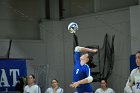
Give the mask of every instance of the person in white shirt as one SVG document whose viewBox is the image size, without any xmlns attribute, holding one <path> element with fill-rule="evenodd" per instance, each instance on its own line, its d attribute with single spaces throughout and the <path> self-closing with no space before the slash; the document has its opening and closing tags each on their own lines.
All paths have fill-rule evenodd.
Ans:
<svg viewBox="0 0 140 93">
<path fill-rule="evenodd" d="M 52 86 L 45 91 L 45 93 L 63 93 L 63 89 L 58 86 L 58 80 L 57 79 L 53 79 L 51 82 Z"/>
<path fill-rule="evenodd" d="M 101 79 L 101 88 L 99 88 L 94 92 L 97 93 L 115 93 L 113 89 L 107 87 L 107 80 L 105 79 Z"/>
<path fill-rule="evenodd" d="M 126 85 L 124 89 L 124 93 L 140 93 L 140 52 L 139 50 L 136 54 L 136 64 L 138 67 L 132 70 L 130 75 L 127 81 Z"/>
<path fill-rule="evenodd" d="M 32 74 L 30 74 L 27 79 L 28 79 L 28 86 L 27 84 L 24 88 L 24 93 L 41 93 L 41 90 L 39 86 L 35 84 L 35 76 Z"/>
</svg>

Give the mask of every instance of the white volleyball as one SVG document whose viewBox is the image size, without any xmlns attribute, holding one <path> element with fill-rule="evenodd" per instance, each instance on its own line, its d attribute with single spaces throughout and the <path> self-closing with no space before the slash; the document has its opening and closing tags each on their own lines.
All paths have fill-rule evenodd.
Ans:
<svg viewBox="0 0 140 93">
<path fill-rule="evenodd" d="M 68 31 L 71 33 L 76 33 L 77 29 L 78 31 L 78 27 L 77 23 L 73 22 L 72 22 L 70 23 L 69 23 L 68 27 Z"/>
</svg>

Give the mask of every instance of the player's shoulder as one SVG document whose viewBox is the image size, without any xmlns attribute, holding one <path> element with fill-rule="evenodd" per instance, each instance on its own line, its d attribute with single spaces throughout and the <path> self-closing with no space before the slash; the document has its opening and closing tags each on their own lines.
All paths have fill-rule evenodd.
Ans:
<svg viewBox="0 0 140 93">
<path fill-rule="evenodd" d="M 27 86 L 26 84 L 25 88 L 29 88 L 28 84 Z"/>
<path fill-rule="evenodd" d="M 46 91 L 50 91 L 54 90 L 50 87 L 46 89 Z"/>
<path fill-rule="evenodd" d="M 37 88 L 40 87 L 36 84 L 32 86 L 35 88 Z"/>
<path fill-rule="evenodd" d="M 29 86 L 27 84 L 24 88 L 24 90 L 28 90 L 29 88 Z"/>
<path fill-rule="evenodd" d="M 132 70 L 131 73 L 132 74 L 136 73 L 138 70 L 138 68 L 136 68 Z"/>
<path fill-rule="evenodd" d="M 89 67 L 88 64 L 84 64 L 83 66 Z"/>
<path fill-rule="evenodd" d="M 113 91 L 113 89 L 112 88 L 108 88 L 109 91 Z"/>
<path fill-rule="evenodd" d="M 82 65 L 86 68 L 90 68 L 89 65 L 86 64 Z"/>
<path fill-rule="evenodd" d="M 99 88 L 97 89 L 96 89 L 95 93 L 97 92 L 101 92 L 101 90 L 103 89 Z"/>
<path fill-rule="evenodd" d="M 58 89 L 59 91 L 63 91 L 63 88 L 59 87 Z"/>
<path fill-rule="evenodd" d="M 38 85 L 36 84 L 33 86 L 38 87 Z"/>
</svg>

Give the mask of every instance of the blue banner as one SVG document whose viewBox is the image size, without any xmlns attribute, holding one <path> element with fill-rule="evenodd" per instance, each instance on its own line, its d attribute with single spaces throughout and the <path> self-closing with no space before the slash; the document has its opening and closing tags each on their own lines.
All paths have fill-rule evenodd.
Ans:
<svg viewBox="0 0 140 93">
<path fill-rule="evenodd" d="M 27 75 L 26 60 L 24 59 L 0 59 L 0 91 L 6 91 L 4 90 L 8 89 L 8 91 L 15 91 L 15 86 L 17 82 L 17 81 L 19 78 L 27 76 Z"/>
</svg>

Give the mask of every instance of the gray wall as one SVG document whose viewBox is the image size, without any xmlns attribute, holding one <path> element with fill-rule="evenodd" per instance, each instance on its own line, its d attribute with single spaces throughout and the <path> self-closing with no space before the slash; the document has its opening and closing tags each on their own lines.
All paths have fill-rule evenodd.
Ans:
<svg viewBox="0 0 140 93">
<path fill-rule="evenodd" d="M 130 16 L 131 28 L 130 26 L 131 30 L 131 50 L 132 54 L 135 54 L 137 50 L 138 52 L 140 49 L 139 45 L 140 46 L 139 42 L 140 40 L 140 35 L 139 37 L 140 33 L 140 25 L 139 27 L 140 21 L 140 5 L 136 6 L 134 6 L 130 8 Z"/>
<path fill-rule="evenodd" d="M 44 18 L 44 10 L 42 10 L 42 7 L 45 8 L 43 5 L 44 4 L 43 0 L 35 0 L 37 1 L 31 0 L 1 0 L 0 3 L 0 29 L 1 27 L 0 34 L 0 39 L 30 39 L 35 40 L 40 39 L 39 26 L 39 22 L 41 18 Z"/>
<path fill-rule="evenodd" d="M 11 48 L 9 56 L 11 58 L 23 58 L 27 59 L 27 63 L 28 65 L 28 61 L 30 65 L 34 64 L 33 65 L 39 64 L 38 65 L 44 64 L 46 62 L 45 59 L 46 61 L 45 57 L 46 59 L 45 52 L 45 43 L 44 45 L 43 41 L 39 40 L 13 40 L 11 46 Z M 9 40 L 4 39 L 6 40 L 1 39 L 0 42 L 0 53 L 1 51 L 0 57 L 3 58 L 7 58 L 7 56 L 9 45 Z M 31 72 L 29 68 L 29 73 L 32 72 L 32 70 Z"/>
<path fill-rule="evenodd" d="M 138 0 L 63 0 L 63 17 L 65 18 L 69 17 L 74 16 L 82 15 L 91 13 L 104 11 L 116 9 L 121 8 L 132 6 L 138 4 Z"/>
</svg>

